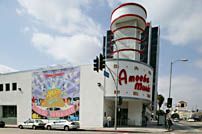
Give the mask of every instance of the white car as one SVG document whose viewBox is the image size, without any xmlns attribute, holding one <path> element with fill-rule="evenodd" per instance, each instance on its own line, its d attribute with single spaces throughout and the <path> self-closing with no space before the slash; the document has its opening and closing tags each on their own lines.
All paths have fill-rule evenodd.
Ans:
<svg viewBox="0 0 202 134">
<path fill-rule="evenodd" d="M 196 121 L 192 118 L 190 118 L 186 121 L 190 122 L 194 122 Z"/>
<path fill-rule="evenodd" d="M 175 122 L 179 122 L 179 119 L 178 118 L 174 118 L 173 122 L 174 121 Z"/>
<path fill-rule="evenodd" d="M 79 123 L 77 122 L 73 122 L 65 120 L 59 120 L 49 123 L 48 122 L 45 126 L 45 128 L 49 130 L 54 129 L 63 129 L 67 131 L 70 129 L 75 129 L 79 128 Z"/>
<path fill-rule="evenodd" d="M 26 121 L 25 122 L 19 123 L 18 127 L 21 129 L 26 128 L 33 128 L 31 129 L 44 128 L 45 127 L 45 123 L 41 120 L 36 119 L 38 120 L 36 120 L 34 119 L 30 119 Z"/>
</svg>

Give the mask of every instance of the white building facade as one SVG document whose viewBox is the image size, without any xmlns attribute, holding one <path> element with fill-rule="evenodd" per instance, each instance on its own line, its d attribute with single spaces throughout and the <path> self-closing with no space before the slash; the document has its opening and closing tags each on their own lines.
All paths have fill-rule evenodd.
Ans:
<svg viewBox="0 0 202 134">
<path fill-rule="evenodd" d="M 115 120 L 115 112 L 117 109 L 117 126 L 141 126 L 145 116 L 146 107 L 151 103 L 152 97 L 153 73 L 153 69 L 149 65 L 145 64 L 140 61 L 140 54 L 142 54 L 140 47 L 142 41 L 139 39 L 141 33 L 145 27 L 146 11 L 142 6 L 134 3 L 128 3 L 120 6 L 112 12 L 111 22 L 111 29 L 114 35 L 114 45 L 116 46 L 112 52 L 113 58 L 109 59 L 106 59 L 106 66 L 105 70 L 97 72 L 93 71 L 93 65 L 85 65 L 73 67 L 62 66 L 58 66 L 21 72 L 9 73 L 0 75 L 0 119 L 4 120 L 7 124 L 17 124 L 30 118 L 37 119 L 49 120 L 66 119 L 79 121 L 81 128 L 94 127 L 100 128 L 106 126 L 106 116 L 112 116 L 112 126 Z M 122 102 L 118 106 L 115 110 L 115 101 L 118 97 Z M 104 71 L 109 73 L 109 76 L 105 77 L 104 75 Z"/>
<path fill-rule="evenodd" d="M 16 124 L 30 118 L 47 120 L 64 119 L 79 120 L 81 127 L 104 127 L 106 120 L 106 116 L 110 115 L 114 121 L 115 95 L 116 87 L 111 75 L 107 78 L 103 76 L 103 71 L 98 73 L 93 70 L 93 65 L 84 65 L 84 66 L 65 68 L 58 67 L 19 72 L 4 74 L 0 75 L 0 83 L 1 87 L 0 94 L 0 118 L 9 124 Z M 118 106 L 118 117 L 119 125 L 134 125 L 141 126 L 142 120 L 143 104 L 150 104 L 151 96 L 152 69 L 146 65 L 132 61 L 119 61 L 120 63 L 118 96 L 122 96 L 123 103 Z M 117 63 L 115 61 L 107 63 L 110 68 L 116 68 Z M 15 82 L 17 87 L 13 86 Z M 131 67 L 130 71 L 126 70 Z M 102 84 L 99 87 L 98 83 Z"/>
</svg>

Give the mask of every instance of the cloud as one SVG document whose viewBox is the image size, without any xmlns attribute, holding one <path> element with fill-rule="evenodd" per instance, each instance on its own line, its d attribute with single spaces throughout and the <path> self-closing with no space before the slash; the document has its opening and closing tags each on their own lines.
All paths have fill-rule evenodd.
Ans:
<svg viewBox="0 0 202 134">
<path fill-rule="evenodd" d="M 48 33 L 48 35 L 54 38 L 57 37 L 57 42 L 64 37 L 69 38 L 72 42 L 67 43 L 72 45 L 76 42 L 72 40 L 75 37 L 81 37 L 81 35 L 85 35 L 90 40 L 97 40 L 96 43 L 98 44 L 92 44 L 88 46 L 97 46 L 96 52 L 98 48 L 101 52 L 102 36 L 105 31 L 101 27 L 101 22 L 96 22 L 95 18 L 91 17 L 93 10 L 96 10 L 94 6 L 95 1 L 91 0 L 72 0 L 74 1 L 62 0 L 53 1 L 47 0 L 17 0 L 21 6 L 21 8 L 15 10 L 21 15 L 20 11 L 27 15 L 31 16 L 33 21 L 34 27 L 39 31 L 33 31 L 32 29 L 33 35 L 32 40 L 37 33 Z M 199 26 L 202 22 L 202 14 L 200 13 L 202 5 L 202 1 L 197 0 L 193 1 L 188 1 L 184 2 L 184 0 L 169 0 L 165 1 L 159 0 L 154 0 L 150 1 L 144 0 L 140 1 L 136 0 L 116 0 L 118 1 L 110 0 L 99 0 L 96 1 L 97 7 L 107 7 L 102 5 L 107 3 L 112 10 L 117 7 L 121 3 L 132 2 L 136 2 L 142 5 L 146 8 L 148 15 L 148 21 L 152 21 L 152 25 L 160 25 L 161 29 L 161 36 L 162 38 L 171 42 L 171 44 L 178 45 L 186 45 L 194 41 L 198 44 L 202 43 L 202 38 L 199 36 L 202 35 L 202 27 Z M 40 48 L 41 52 L 45 52 L 48 54 L 46 49 L 42 50 L 44 48 L 42 43 L 38 43 L 43 46 Z M 63 54 L 65 58 L 70 58 L 71 62 L 73 58 L 72 58 Z M 64 48 L 69 49 L 73 47 L 68 45 Z M 82 42 L 95 43 L 95 41 L 88 41 Z M 94 52 L 93 48 L 87 48 Z M 52 55 L 57 59 L 59 56 Z M 202 53 L 202 49 L 197 50 Z M 64 45 L 57 45 L 58 47 Z M 78 62 L 80 60 L 74 59 Z M 76 50 L 74 47 L 72 50 Z M 64 58 L 58 58 L 63 60 Z M 80 47 L 82 44 L 80 42 Z M 197 47 L 202 48 L 202 46 Z M 36 44 L 33 45 L 36 46 Z M 62 50 L 62 48 L 59 49 Z"/>
<path fill-rule="evenodd" d="M 71 1 L 63 0 L 54 1 L 46 0 L 18 0 L 18 1 L 27 14 L 33 17 L 33 23 L 35 23 L 34 27 L 38 29 L 37 32 L 32 30 L 33 33 L 32 38 L 32 42 L 34 46 L 42 52 L 52 56 L 56 59 L 61 60 L 66 60 L 67 62 L 71 62 L 75 64 L 87 63 L 101 50 L 102 42 L 101 44 L 102 35 L 102 31 L 99 24 L 98 24 L 88 15 L 89 11 L 88 10 L 92 1 L 93 0 L 84 0 L 86 1 L 78 0 Z M 49 31 L 42 31 L 39 27 L 43 28 Z"/>
<path fill-rule="evenodd" d="M 16 12 L 18 15 L 23 15 L 25 13 L 24 9 L 18 9 L 17 7 Z"/>
<path fill-rule="evenodd" d="M 26 33 L 30 31 L 30 28 L 29 27 L 25 27 L 23 31 Z"/>
<path fill-rule="evenodd" d="M 200 69 L 202 69 L 202 60 L 198 60 L 194 62 L 194 66 Z"/>
<path fill-rule="evenodd" d="M 100 50 L 99 48 L 100 42 L 95 36 L 94 38 L 90 36 L 83 34 L 79 34 L 72 36 L 51 36 L 50 34 L 38 33 L 34 33 L 32 38 L 32 42 L 36 48 L 37 48 L 42 51 L 43 51 L 49 55 L 50 55 L 59 60 L 65 60 L 74 64 L 82 64 L 89 63 L 99 51 Z"/>
<path fill-rule="evenodd" d="M 108 4 L 109 7 L 114 8 L 116 7 L 114 6 L 118 6 L 118 4 L 122 1 L 117 0 L 113 1 L 115 0 L 106 0 Z"/>
<path fill-rule="evenodd" d="M 200 109 L 202 108 L 202 104 L 200 103 L 202 100 L 201 94 L 200 94 L 202 91 L 202 84 L 199 79 L 193 77 L 187 76 L 177 76 L 172 78 L 171 96 L 172 99 L 173 97 L 173 105 L 174 107 L 177 103 L 178 102 L 182 100 L 182 101 L 186 101 L 188 104 L 189 109 L 192 110 L 190 109 L 196 106 L 196 105 L 200 107 Z M 163 94 L 164 97 L 167 98 L 169 93 L 169 78 L 168 76 L 164 76 L 159 78 L 159 83 L 158 90 L 159 94 Z M 165 99 L 165 103 L 166 101 L 168 99 Z"/>
<path fill-rule="evenodd" d="M 18 70 L 16 70 L 4 65 L 0 65 L 0 73 L 7 73 L 12 72 L 16 72 Z"/>
<path fill-rule="evenodd" d="M 28 14 L 32 16 L 42 24 L 47 27 L 57 31 L 58 32 L 69 34 L 76 34 L 81 32 L 87 34 L 91 34 L 98 35 L 100 31 L 100 26 L 93 21 L 91 17 L 88 16 L 87 11 L 89 5 L 91 0 L 81 1 L 83 0 L 76 0 L 72 1 L 60 0 L 56 1 L 44 0 L 43 1 L 39 0 L 18 0 L 21 5 L 23 8 L 27 13 Z M 86 10 L 83 9 L 86 8 Z"/>
</svg>

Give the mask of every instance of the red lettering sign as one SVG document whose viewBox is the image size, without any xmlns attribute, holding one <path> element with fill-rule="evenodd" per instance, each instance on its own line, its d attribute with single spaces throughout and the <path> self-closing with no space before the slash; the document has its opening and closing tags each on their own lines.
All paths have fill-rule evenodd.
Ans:
<svg viewBox="0 0 202 134">
<path fill-rule="evenodd" d="M 119 78 L 118 76 L 119 80 L 119 85 L 122 85 L 121 81 L 123 80 L 125 83 L 126 85 L 127 83 L 127 73 L 125 69 L 122 69 L 119 74 Z M 123 77 L 122 75 L 123 73 Z"/>
<path fill-rule="evenodd" d="M 120 85 L 125 84 L 127 85 L 128 81 L 130 83 L 135 83 L 134 88 L 136 90 L 141 90 L 146 92 L 150 92 L 150 88 L 148 84 L 149 84 L 149 79 L 145 73 L 144 77 L 143 75 L 131 75 L 128 77 L 127 78 L 127 73 L 125 69 L 122 69 L 119 74 L 118 76 L 119 80 L 119 85 L 122 86 Z M 143 85 L 143 83 L 145 83 L 148 85 L 146 87 L 145 84 Z M 122 82 L 123 80 L 123 83 Z"/>
</svg>

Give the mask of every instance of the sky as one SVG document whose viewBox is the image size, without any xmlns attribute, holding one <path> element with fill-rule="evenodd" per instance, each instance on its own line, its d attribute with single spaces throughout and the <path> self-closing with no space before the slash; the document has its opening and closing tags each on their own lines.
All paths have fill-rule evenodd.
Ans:
<svg viewBox="0 0 202 134">
<path fill-rule="evenodd" d="M 159 66 L 158 93 L 163 95 L 165 99 L 168 97 L 169 89 L 170 66 L 171 62 L 182 58 L 186 58 L 190 61 L 186 62 L 179 61 L 173 64 L 173 69 L 171 95 L 173 99 L 173 105 L 182 100 L 187 102 L 189 110 L 202 109 L 202 34 L 202 13 L 201 15 L 202 4 L 201 0 L 153 0 L 67 0 L 0 0 L 0 72 L 3 73 L 15 71 L 27 70 L 56 65 L 75 65 L 92 64 L 94 59 L 102 50 L 102 41 L 103 37 L 110 28 L 110 16 L 112 11 L 121 4 L 129 2 L 133 2 L 141 4 L 147 11 L 147 22 L 151 22 L 153 26 L 160 26 L 160 47 Z"/>
</svg>

